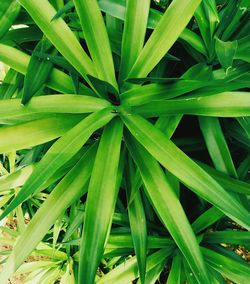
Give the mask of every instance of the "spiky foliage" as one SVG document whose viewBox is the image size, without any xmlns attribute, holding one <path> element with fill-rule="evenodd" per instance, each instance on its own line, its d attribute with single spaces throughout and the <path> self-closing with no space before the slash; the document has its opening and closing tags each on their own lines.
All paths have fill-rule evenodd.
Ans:
<svg viewBox="0 0 250 284">
<path fill-rule="evenodd" d="M 250 283 L 250 266 L 231 249 L 237 244 L 249 248 L 250 216 L 249 212 L 250 124 L 250 96 L 248 92 L 250 74 L 249 1 L 182 0 L 164 1 L 134 0 L 76 0 L 72 1 L 54 0 L 2 0 L 0 6 L 0 60 L 10 67 L 0 87 L 0 135 L 1 169 L 3 176 L 0 180 L 2 220 L 17 218 L 17 231 L 1 228 L 4 235 L 0 242 L 14 247 L 7 255 L 0 277 L 0 283 L 4 283 L 15 273 L 29 273 L 27 283 L 53 283 L 59 279 L 61 283 L 133 283 L 154 283 L 158 280 L 163 283 L 224 283 L 225 277 L 239 284 Z M 39 261 L 22 264 L 30 254 L 47 257 Z"/>
</svg>

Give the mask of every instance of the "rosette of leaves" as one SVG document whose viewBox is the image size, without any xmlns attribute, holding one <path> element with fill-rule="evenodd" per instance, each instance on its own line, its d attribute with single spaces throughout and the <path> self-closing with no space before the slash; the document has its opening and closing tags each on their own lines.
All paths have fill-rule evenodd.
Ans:
<svg viewBox="0 0 250 284">
<path fill-rule="evenodd" d="M 231 249 L 237 244 L 249 248 L 249 177 L 250 97 L 247 91 L 249 87 L 249 1 L 230 1 L 182 0 L 164 1 L 164 10 L 150 0 L 99 0 L 48 1 L 20 0 L 16 1 L 4 1 L 0 4 L 1 26 L 0 60 L 10 67 L 0 89 L 0 147 L 3 171 L 0 181 L 2 219 L 9 215 L 17 217 L 18 235 L 9 253 L 0 276 L 1 284 L 16 272 L 37 270 L 39 283 L 53 283 L 58 279 L 63 283 L 133 283 L 154 283 L 159 279 L 164 283 L 225 283 L 225 278 L 241 284 L 250 282 L 250 266 Z M 53 265 L 39 263 L 28 269 L 23 263 L 30 254 L 37 250 L 51 259 Z"/>
</svg>

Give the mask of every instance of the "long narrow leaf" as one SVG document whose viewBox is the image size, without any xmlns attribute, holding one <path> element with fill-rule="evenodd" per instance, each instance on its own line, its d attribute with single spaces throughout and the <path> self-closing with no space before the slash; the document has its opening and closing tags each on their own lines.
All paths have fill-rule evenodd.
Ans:
<svg viewBox="0 0 250 284">
<path fill-rule="evenodd" d="M 145 282 L 146 263 L 147 245 L 147 231 L 146 218 L 143 204 L 141 196 L 140 188 L 141 184 L 137 185 L 134 169 L 130 156 L 129 158 L 130 162 L 130 166 L 128 168 L 128 176 L 126 182 L 126 186 L 128 205 L 128 213 L 132 236 L 136 255 L 140 273 L 140 278 L 141 284 Z"/>
<path fill-rule="evenodd" d="M 128 77 L 144 77 L 148 75 L 148 74 L 168 51 L 177 39 L 188 23 L 193 15 L 194 12 L 200 3 L 200 0 L 174 0 L 165 12 L 157 26 L 141 52 Z"/>
<path fill-rule="evenodd" d="M 129 113 L 123 110 L 121 114 L 122 119 L 135 138 L 167 169 L 192 190 L 197 194 L 214 205 L 231 218 L 246 228 L 250 230 L 250 223 L 249 212 L 236 200 L 229 194 L 208 174 L 203 170 L 177 147 L 176 147 L 174 143 L 167 139 L 162 132 L 157 129 L 150 123 L 141 117 L 137 115 Z"/>
<path fill-rule="evenodd" d="M 139 274 L 136 258 L 135 256 L 126 261 L 125 259 L 125 262 L 121 264 L 112 270 L 97 281 L 98 284 L 113 283 L 125 284 L 130 283 L 137 278 L 138 278 Z M 151 270 L 152 269 L 160 262 L 162 262 L 167 259 L 174 249 L 170 247 L 171 248 L 160 250 L 154 253 L 147 258 L 147 270 Z"/>
<path fill-rule="evenodd" d="M 23 95 L 22 100 L 22 104 L 26 104 L 43 86 L 46 82 L 49 75 L 53 67 L 53 63 L 46 59 L 48 58 L 41 60 L 36 56 L 36 52 L 49 52 L 55 53 L 55 50 L 52 49 L 52 45 L 51 44 L 48 40 L 44 39 L 42 39 L 37 45 L 34 50 L 28 65 L 27 72 L 24 81 Z"/>
<path fill-rule="evenodd" d="M 28 65 L 29 64 L 30 56 L 19 50 L 10 46 L 5 45 L 0 43 L 0 60 L 15 70 L 23 74 L 26 74 Z M 71 78 L 63 72 L 58 69 L 53 68 L 47 80 L 46 85 L 53 89 L 63 93 L 74 93 L 74 86 Z M 79 93 L 87 95 L 91 95 L 95 94 L 90 89 L 82 84 L 78 87 L 80 88 Z"/>
<path fill-rule="evenodd" d="M 187 114 L 208 116 L 227 117 L 231 117 L 250 116 L 250 97 L 248 92 L 227 92 L 208 96 L 193 96 L 181 99 L 177 99 L 156 101 L 150 103 L 135 107 L 136 112 L 143 115 L 147 117 L 153 117 L 162 115 L 166 115 Z"/>
<path fill-rule="evenodd" d="M 69 28 L 62 18 L 60 18 L 55 21 L 51 22 L 52 19 L 56 12 L 52 5 L 47 0 L 43 1 L 29 0 L 19 0 L 20 4 L 24 7 L 34 20 L 39 27 L 47 37 L 54 45 L 58 50 L 75 68 L 84 78 L 88 74 L 95 76 L 96 71 L 92 62 L 81 46 L 73 33 Z"/>
<path fill-rule="evenodd" d="M 199 120 L 200 125 L 208 150 L 213 162 L 216 169 L 229 175 L 233 177 L 237 178 L 237 175 L 235 167 L 224 136 L 218 118 L 201 117 Z"/>
<path fill-rule="evenodd" d="M 181 278 L 182 266 L 181 255 L 182 254 L 178 253 L 173 257 L 173 259 L 170 271 L 166 284 L 181 284 Z"/>
<path fill-rule="evenodd" d="M 21 99 L 1 100 L 0 103 L 0 119 L 24 118 L 28 117 L 32 115 L 47 114 L 66 113 L 89 113 L 97 111 L 109 106 L 111 104 L 105 100 L 93 97 L 86 96 L 72 95 L 48 95 L 46 96 L 41 96 L 32 98 L 28 105 L 25 106 L 21 105 Z"/>
<path fill-rule="evenodd" d="M 227 257 L 223 255 L 206 248 L 202 248 L 203 253 L 206 257 L 207 263 L 212 266 L 212 267 L 223 275 L 227 277 L 231 280 L 237 283 L 248 284 L 250 280 L 250 268 L 248 263 L 246 261 L 245 263 L 237 261 L 232 258 Z"/>
<path fill-rule="evenodd" d="M 100 7 L 101 10 L 111 16 L 123 21 L 125 20 L 126 10 L 126 1 L 122 0 L 99 0 L 98 3 Z M 202 40 L 197 34 L 186 28 L 183 31 L 180 35 L 180 39 L 182 39 L 186 42 L 188 43 L 195 49 L 201 53 L 205 55 L 206 54 L 206 50 L 204 44 Z M 147 25 L 147 28 L 151 29 L 155 29 L 161 19 L 163 14 L 159 11 L 151 8 L 149 13 Z"/>
<path fill-rule="evenodd" d="M 2 39 L 2 38 L 12 25 L 20 10 L 20 5 L 17 1 L 11 0 L 3 0 L 2 2 L 1 0 L 0 13 L 0 39 Z"/>
<path fill-rule="evenodd" d="M 116 179 L 118 171 L 122 133 L 122 122 L 118 119 L 113 119 L 105 128 L 99 145 L 89 186 L 86 204 L 86 212 L 84 220 L 84 227 L 82 239 L 82 243 L 80 252 L 79 283 L 93 283 L 95 278 L 96 271 L 103 254 L 106 241 L 110 230 L 117 197 L 118 193 L 118 189 L 116 185 Z"/>
<path fill-rule="evenodd" d="M 27 148 L 47 142 L 59 137 L 72 128 L 82 119 L 78 116 L 63 116 L 54 117 L 33 121 L 18 125 L 3 127 L 0 128 L 0 153 L 6 153 L 17 150 Z"/>
<path fill-rule="evenodd" d="M 211 207 L 203 213 L 192 223 L 192 227 L 195 233 L 199 233 L 203 230 L 207 228 L 221 219 L 224 215 L 220 210 L 213 206 L 214 207 Z"/>
<path fill-rule="evenodd" d="M 247 246 L 250 245 L 250 232 L 240 231 L 229 230 L 227 231 L 222 231 L 210 232 L 206 233 L 203 240 L 205 242 L 212 243 L 218 243 L 216 244 L 225 243 L 238 245 L 240 245 L 238 244 Z"/>
<path fill-rule="evenodd" d="M 120 70 L 120 78 L 121 82 L 124 78 L 126 78 L 135 62 L 143 47 L 144 43 L 144 38 L 145 36 L 148 17 L 150 5 L 150 0 L 141 0 L 137 1 L 129 0 L 126 3 L 126 13 L 124 27 L 122 43 L 121 61 Z M 130 47 L 133 46 L 133 48 Z"/>
<path fill-rule="evenodd" d="M 53 144 L 52 146 L 43 158 L 36 167 L 34 171 L 25 184 L 22 189 L 1 216 L 2 219 L 9 214 L 12 210 L 32 194 L 49 178 L 61 167 L 73 157 L 81 148 L 86 142 L 94 131 L 108 123 L 114 116 L 109 109 L 105 109 L 90 115 L 84 119 L 68 132 Z"/>
<path fill-rule="evenodd" d="M 81 24 L 85 39 L 87 43 L 89 51 L 94 62 L 99 79 L 105 80 L 116 88 L 117 88 L 117 85 L 115 77 L 113 61 L 110 45 L 107 32 L 101 12 L 98 5 L 97 0 L 74 0 L 75 6 L 80 19 Z"/>
<path fill-rule="evenodd" d="M 176 195 L 167 180 L 160 166 L 154 158 L 141 146 L 131 138 L 131 136 L 126 135 L 127 146 L 140 171 L 145 187 L 146 192 L 150 199 L 158 215 L 162 222 L 169 231 L 178 246 L 186 258 L 199 283 L 209 283 L 209 279 L 201 252 L 200 251 L 197 241 L 181 205 Z"/>
<path fill-rule="evenodd" d="M 226 189 L 234 192 L 241 193 L 246 195 L 250 195 L 250 188 L 249 183 L 233 178 L 199 161 L 196 161 L 197 164 L 202 168 L 210 175 L 222 186 Z M 247 160 L 247 165 L 249 168 L 249 160 Z"/>
<path fill-rule="evenodd" d="M 30 222 L 16 243 L 12 252 L 8 259 L 4 269 L 0 275 L 0 282 L 4 284 L 11 275 L 16 271 L 26 258 L 33 251 L 56 220 L 75 200 L 84 194 L 83 189 L 89 179 L 94 159 L 95 147 L 92 147 L 82 158 L 76 165 L 63 179 L 55 188 L 48 198 L 40 208 Z"/>
</svg>

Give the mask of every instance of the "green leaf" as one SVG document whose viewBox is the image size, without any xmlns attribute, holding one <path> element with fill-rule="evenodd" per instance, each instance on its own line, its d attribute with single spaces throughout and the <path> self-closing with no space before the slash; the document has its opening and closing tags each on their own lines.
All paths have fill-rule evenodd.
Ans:
<svg viewBox="0 0 250 284">
<path fill-rule="evenodd" d="M 190 20 L 194 12 L 200 3 L 200 0 L 182 0 L 180 1 L 174 0 L 168 8 L 162 17 L 160 21 L 142 50 L 131 71 L 129 74 L 129 77 L 143 77 L 147 76 L 150 71 L 158 64 L 161 59 L 167 52 L 175 42 Z"/>
<path fill-rule="evenodd" d="M 128 0 L 126 3 L 126 12 L 124 24 L 124 28 L 122 42 L 121 62 L 120 69 L 119 78 L 121 82 L 127 77 L 130 71 L 142 49 L 144 44 L 144 40 L 146 32 L 147 23 L 150 5 L 151 0 L 137 0 L 139 1 Z M 130 47 L 133 46 L 133 48 Z"/>
<path fill-rule="evenodd" d="M 248 92 L 226 92 L 207 96 L 190 96 L 181 99 L 163 100 L 154 101 L 154 103 L 147 103 L 143 105 L 130 108 L 137 113 L 147 117 L 153 117 L 163 115 L 169 115 L 186 114 L 206 116 L 231 117 L 250 116 L 250 97 Z"/>
<path fill-rule="evenodd" d="M 102 11 L 114 17 L 123 21 L 125 20 L 126 10 L 126 2 L 123 0 L 99 0 L 98 3 Z M 191 45 L 192 47 L 198 51 L 203 54 L 206 54 L 206 52 L 204 44 L 200 37 L 197 34 L 186 28 L 183 31 L 180 35 L 180 38 Z M 151 29 L 155 29 L 161 19 L 163 14 L 159 11 L 151 8 L 149 12 L 148 20 L 147 24 L 147 28 Z"/>
<path fill-rule="evenodd" d="M 240 89 L 247 88 L 248 88 L 250 84 L 248 78 L 245 79 L 242 75 L 242 77 L 236 80 L 230 81 L 230 82 L 226 80 L 210 81 L 211 84 L 207 84 L 207 86 L 202 87 L 199 89 L 193 91 L 191 95 L 198 96 L 202 95 L 205 96 L 217 94 L 224 92 L 227 92 L 236 90 L 236 91 Z"/>
<path fill-rule="evenodd" d="M 76 282 L 74 275 L 73 269 L 70 264 L 68 264 L 66 270 L 65 274 L 62 277 L 60 281 L 60 284 L 75 284 Z"/>
<path fill-rule="evenodd" d="M 31 57 L 19 50 L 9 46 L 0 43 L 0 60 L 15 70 L 23 74 L 27 74 L 27 69 L 29 62 L 30 58 Z M 67 75 L 63 72 L 55 68 L 53 68 L 47 80 L 46 85 L 55 90 L 64 93 L 74 93 L 74 86 L 71 77 Z M 86 95 L 93 96 L 94 92 L 87 87 L 80 83 L 80 88 L 79 92 Z"/>
<path fill-rule="evenodd" d="M 181 77 L 181 78 L 190 80 L 194 79 L 205 82 L 211 79 L 213 79 L 212 68 L 212 67 L 207 65 L 203 63 L 198 63 L 189 68 Z"/>
<path fill-rule="evenodd" d="M 82 118 L 78 116 L 64 116 L 60 116 L 42 119 L 29 122 L 18 125 L 3 127 L 0 128 L 0 153 L 6 153 L 17 150 L 22 149 L 28 148 L 33 146 L 45 143 L 61 136 L 76 125 Z"/>
<path fill-rule="evenodd" d="M 149 153 L 182 182 L 190 188 L 190 189 L 203 198 L 214 205 L 228 216 L 244 227 L 248 229 L 250 228 L 249 213 L 243 206 L 228 193 L 208 174 L 203 170 L 177 147 L 176 147 L 174 143 L 166 138 L 164 134 L 147 121 L 138 115 L 126 112 L 124 109 L 120 109 L 120 114 L 122 119 L 135 138 L 144 146 Z"/>
<path fill-rule="evenodd" d="M 126 233 L 122 234 L 118 234 L 117 232 L 113 234 L 112 235 L 112 231 L 108 239 L 105 249 L 105 253 L 106 255 L 107 251 L 118 249 L 133 249 L 134 247 L 132 236 Z M 149 235 L 147 239 L 148 247 L 148 249 L 171 248 L 175 246 L 173 240 L 167 237 Z M 114 223 L 118 218 L 117 217 L 117 213 L 114 213 L 113 219 Z M 76 245 L 80 245 L 80 239 L 76 239 L 74 244 Z M 78 222 L 78 226 L 80 226 L 83 222 L 83 217 L 82 220 Z M 79 218 L 84 216 L 83 212 Z M 70 241 L 68 242 L 63 242 L 66 243 L 70 243 Z M 126 226 L 128 223 L 127 221 Z M 75 228 L 77 227 L 76 225 Z"/>
<path fill-rule="evenodd" d="M 73 1 L 68 1 L 68 3 L 62 7 L 62 8 L 58 10 L 56 14 L 55 14 L 51 20 L 52 21 L 56 20 L 61 17 L 64 13 L 66 13 L 71 10 L 74 6 L 74 5 Z"/>
<path fill-rule="evenodd" d="M 179 78 L 153 78 L 149 77 L 145 78 L 136 78 L 128 79 L 128 81 L 141 83 L 147 82 L 151 82 L 151 84 L 142 86 L 133 89 L 122 93 L 121 98 L 122 102 L 132 106 L 136 105 L 140 105 L 149 102 L 153 100 L 168 99 L 176 97 L 196 90 L 211 84 L 215 85 L 216 81 L 209 81 L 208 79 L 212 77 L 212 72 L 211 68 L 201 63 L 195 65 L 190 68 Z M 160 84 L 154 84 L 154 82 L 158 83 Z"/>
<path fill-rule="evenodd" d="M 125 284 L 130 283 L 137 278 L 138 278 L 139 274 L 136 258 L 135 256 L 134 256 L 113 269 L 108 273 L 102 277 L 96 282 L 99 284 L 110 283 L 114 283 Z M 154 268 L 158 263 L 162 262 L 168 258 L 172 252 L 173 251 L 173 247 L 169 247 L 171 248 L 160 250 L 154 253 L 147 258 L 147 271 L 148 271 Z"/>
<path fill-rule="evenodd" d="M 177 253 L 173 258 L 170 271 L 167 280 L 166 284 L 179 284 L 183 283 L 181 281 L 182 267 L 181 254 L 179 253 Z"/>
<path fill-rule="evenodd" d="M 250 139 L 250 118 L 248 117 L 242 117 L 237 119 L 239 123 L 246 133 L 249 139 Z"/>
<path fill-rule="evenodd" d="M 203 239 L 203 242 L 212 243 L 218 243 L 216 244 L 225 243 L 239 245 L 239 244 L 244 246 L 245 245 L 250 245 L 250 232 L 241 231 L 227 230 L 228 231 L 224 231 L 208 232 L 206 233 Z"/>
<path fill-rule="evenodd" d="M 90 81 L 94 87 L 95 89 L 101 97 L 105 98 L 110 101 L 114 103 L 119 105 L 120 101 L 118 92 L 117 91 L 112 85 L 107 82 L 94 77 L 89 75 L 87 75 Z"/>
<path fill-rule="evenodd" d="M 26 199 L 32 194 L 49 178 L 61 167 L 73 157 L 81 148 L 86 142 L 94 131 L 98 129 L 108 123 L 114 116 L 114 115 L 109 108 L 97 112 L 90 115 L 84 119 L 53 144 L 46 154 L 42 159 L 36 166 L 34 171 L 20 191 L 10 204 L 8 208 L 4 212 L 1 216 L 2 219 L 9 214 L 13 209 Z"/>
<path fill-rule="evenodd" d="M 10 174 L 4 175 L 0 177 L 0 191 L 7 191 L 13 189 L 11 188 L 16 188 L 23 185 L 29 176 L 30 176 L 34 169 L 34 165 L 30 165 L 25 167 Z"/>
<path fill-rule="evenodd" d="M 110 106 L 110 103 L 105 100 L 93 97 L 74 95 L 46 95 L 32 98 L 32 99 L 27 105 L 23 106 L 20 99 L 2 100 L 0 102 L 0 119 L 24 119 L 27 117 L 34 115 L 63 113 L 89 113 L 103 109 Z"/>
<path fill-rule="evenodd" d="M 30 42 L 36 42 L 42 39 L 42 33 L 37 26 L 29 26 L 31 27 L 26 26 L 22 27 L 19 27 L 18 29 L 12 29 L 8 31 L 8 32 L 1 41 L 3 43 L 13 46 L 16 44 L 20 44 Z"/>
<path fill-rule="evenodd" d="M 154 158 L 141 146 L 131 138 L 131 136 L 126 135 L 126 142 L 130 152 L 140 171 L 145 188 L 146 193 L 160 219 L 168 230 L 178 246 L 187 260 L 192 270 L 200 283 L 209 283 L 209 279 L 207 274 L 202 255 L 199 248 L 197 241 L 182 207 L 173 189 L 167 179 L 160 166 Z"/>
<path fill-rule="evenodd" d="M 187 28 L 185 28 L 181 34 L 180 33 L 179 39 L 183 41 L 185 42 L 183 43 L 190 45 L 194 50 L 194 52 L 197 51 L 202 54 L 206 56 L 206 48 L 203 41 L 200 37 L 199 35 Z"/>
<path fill-rule="evenodd" d="M 199 121 L 202 133 L 209 153 L 215 167 L 218 170 L 233 177 L 237 178 L 237 174 L 230 152 L 228 146 L 221 128 L 220 122 L 219 122 L 218 118 L 208 117 L 199 117 Z"/>
<path fill-rule="evenodd" d="M 232 66 L 233 62 L 237 49 L 238 45 L 237 41 L 231 41 L 233 42 L 227 41 L 229 42 L 224 42 L 218 39 L 216 39 L 215 48 L 218 59 L 222 67 L 227 68 L 231 66 Z"/>
<path fill-rule="evenodd" d="M 246 261 L 245 263 L 237 261 L 234 259 L 223 255 L 206 248 L 202 248 L 202 250 L 206 258 L 207 263 L 213 267 L 216 270 L 231 280 L 237 283 L 248 284 L 250 280 L 250 268 L 248 263 Z"/>
<path fill-rule="evenodd" d="M 99 79 L 106 81 L 112 85 L 117 89 L 117 84 L 116 82 L 114 68 L 112 54 L 109 41 L 107 32 L 102 15 L 96 0 L 74 0 L 75 7 L 80 19 L 81 25 L 88 48 L 96 68 L 97 74 Z M 93 76 L 92 72 L 88 73 Z"/>
<path fill-rule="evenodd" d="M 13 97 L 18 88 L 17 79 L 18 73 L 14 70 L 10 68 L 6 74 L 2 82 L 2 84 L 0 90 L 0 98 L 3 99 L 9 99 Z"/>
<path fill-rule="evenodd" d="M 131 232 L 137 260 L 139 268 L 140 275 L 140 279 L 141 283 L 145 283 L 146 264 L 147 246 L 147 229 L 146 218 L 140 190 L 141 183 L 139 183 L 139 188 L 135 176 L 137 173 L 133 172 L 134 168 L 132 163 L 131 158 L 129 158 L 130 162 L 127 170 L 128 172 L 128 176 L 126 181 L 127 185 L 126 186 L 128 205 L 128 213 Z M 133 199 L 130 198 L 133 197 Z"/>
<path fill-rule="evenodd" d="M 249 63 L 250 63 L 250 36 L 245 36 L 247 37 L 242 38 L 237 41 L 238 43 L 238 47 L 235 54 L 234 58 L 237 59 L 243 60 Z"/>
<path fill-rule="evenodd" d="M 229 175 L 219 171 L 199 161 L 196 161 L 197 164 L 202 168 L 218 182 L 222 186 L 226 189 L 234 192 L 241 193 L 247 195 L 249 195 L 250 193 L 249 183 L 230 177 Z"/>
<path fill-rule="evenodd" d="M 207 228 L 216 222 L 224 216 L 224 215 L 220 210 L 213 206 L 212 206 L 198 217 L 192 224 L 192 227 L 195 233 L 199 233 L 203 230 Z"/>
<path fill-rule="evenodd" d="M 207 85 L 207 82 L 203 82 L 196 80 L 183 80 L 181 79 L 177 81 L 169 84 L 158 84 L 154 83 L 134 88 L 125 92 L 121 93 L 120 97 L 123 104 L 134 106 L 137 106 L 157 100 L 169 99 L 177 97 L 186 93 L 190 92 Z"/>
<path fill-rule="evenodd" d="M 69 72 L 73 74 L 78 74 L 78 73 L 68 62 L 68 61 L 61 56 L 60 55 L 56 55 L 49 53 L 50 50 L 43 49 L 37 50 L 35 48 L 32 54 L 33 55 L 40 59 L 40 61 L 45 61 L 45 60 L 49 61 L 54 64 L 61 68 L 65 69 L 64 70 Z M 57 54 L 56 52 L 55 54 Z"/>
<path fill-rule="evenodd" d="M 62 180 L 54 189 L 47 199 L 37 212 L 30 222 L 25 230 L 19 238 L 14 248 L 5 265 L 4 269 L 1 273 L 0 278 L 0 283 L 5 283 L 9 277 L 13 274 L 36 247 L 57 219 L 71 204 L 85 193 L 83 190 L 89 179 L 94 159 L 95 147 L 92 147 L 81 159 L 75 166 Z"/>
<path fill-rule="evenodd" d="M 145 283 L 149 284 L 153 284 L 157 283 L 157 280 L 159 280 L 160 275 L 164 269 L 164 268 L 166 264 L 166 260 L 162 260 L 164 261 L 158 263 L 155 267 L 147 271 L 146 275 L 145 276 Z M 141 279 L 139 278 L 137 283 L 140 284 L 142 283 Z"/>
<path fill-rule="evenodd" d="M 166 78 L 150 77 L 146 77 L 144 78 L 130 78 L 126 79 L 126 82 L 128 82 L 140 85 L 146 83 L 158 83 L 165 84 L 172 83 L 181 79 L 177 78 Z"/>
<path fill-rule="evenodd" d="M 8 32 L 19 13 L 20 9 L 20 5 L 17 1 L 13 0 L 3 0 L 2 2 L 1 0 L 0 13 L 0 39 L 2 39 L 4 35 Z"/>
<path fill-rule="evenodd" d="M 241 35 L 241 31 L 243 35 L 244 34 L 244 30 L 242 27 L 242 32 L 240 27 L 241 21 L 244 15 L 246 16 L 245 19 L 247 19 L 247 23 L 249 22 L 247 17 L 249 9 L 249 0 L 241 0 L 236 2 L 234 1 L 229 1 L 224 10 L 221 16 L 221 23 L 216 33 L 220 35 L 221 35 L 222 40 L 227 41 L 236 30 L 237 32 L 236 37 Z M 249 33 L 246 34 L 249 35 Z"/>
<path fill-rule="evenodd" d="M 27 72 L 24 81 L 23 95 L 22 100 L 22 104 L 26 104 L 43 86 L 47 80 L 48 77 L 53 65 L 50 61 L 46 59 L 40 60 L 35 54 L 35 52 L 49 52 L 52 48 L 52 46 L 50 42 L 45 39 L 42 39 L 37 45 L 34 50 L 28 65 Z"/>
<path fill-rule="evenodd" d="M 33 172 L 35 168 L 36 164 L 37 163 L 35 163 L 16 170 L 17 171 L 5 175 L 0 178 L 0 190 L 1 192 L 6 191 L 20 187 L 22 187 Z M 75 164 L 79 159 L 86 151 L 89 148 L 86 146 L 87 147 L 82 147 L 82 149 L 62 167 L 57 170 L 48 180 L 42 184 L 38 190 L 38 192 L 49 187 L 49 186 L 53 184 L 63 177 Z M 34 153 L 36 149 L 33 149 Z M 22 166 L 22 163 L 19 165 Z"/>
<path fill-rule="evenodd" d="M 118 171 L 118 167 L 120 155 L 120 150 L 122 134 L 122 122 L 118 119 L 114 119 L 106 126 L 102 135 L 95 160 L 93 171 L 91 175 L 86 204 L 86 211 L 84 221 L 84 226 L 80 254 L 79 279 L 79 283 L 93 283 L 98 266 L 104 252 L 104 248 L 108 237 L 112 222 L 112 218 L 114 211 L 119 188 L 116 184 Z"/>
<path fill-rule="evenodd" d="M 42 2 L 34 0 L 19 0 L 20 4 L 24 7 L 44 34 L 64 57 L 69 61 L 82 76 L 86 78 L 86 74 L 90 74 L 94 76 L 96 72 L 93 63 L 83 49 L 75 36 L 63 19 L 60 18 L 55 21 L 51 22 L 51 20 L 56 13 L 56 12 L 52 5 L 47 1 Z"/>
<path fill-rule="evenodd" d="M 250 166 L 250 154 L 248 154 L 240 164 L 237 170 L 237 173 L 240 179 L 244 180 L 247 177 Z"/>
<path fill-rule="evenodd" d="M 203 39 L 206 46 L 209 59 L 210 60 L 213 58 L 214 54 L 214 37 L 213 39 L 215 29 L 218 24 L 220 21 L 216 5 L 215 0 L 204 0 L 195 12 L 195 17 L 201 34 Z"/>
<path fill-rule="evenodd" d="M 53 267 L 57 266 L 57 263 L 54 261 L 32 261 L 34 262 L 29 262 L 25 263 L 19 268 L 15 274 L 16 275 L 27 273 L 29 273 L 36 270 L 37 269 L 49 267 Z"/>
</svg>

